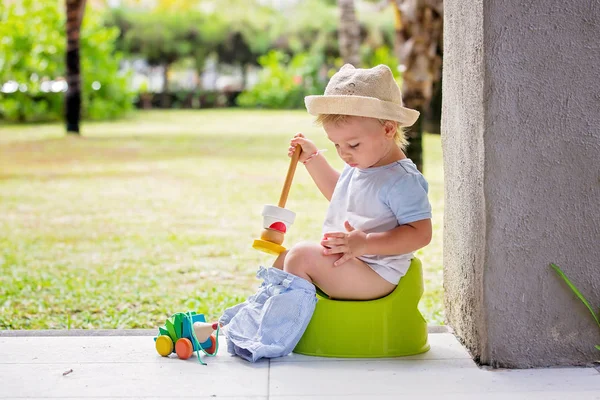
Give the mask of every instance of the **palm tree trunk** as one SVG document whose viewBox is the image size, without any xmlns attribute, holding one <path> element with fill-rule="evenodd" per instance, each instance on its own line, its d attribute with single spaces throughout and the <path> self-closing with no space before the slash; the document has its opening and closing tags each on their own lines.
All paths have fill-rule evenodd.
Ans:
<svg viewBox="0 0 600 400">
<path fill-rule="evenodd" d="M 356 67 L 359 67 L 360 61 L 359 53 L 360 39 L 360 28 L 356 16 L 354 0 L 338 0 L 338 4 L 340 11 L 340 24 L 338 32 L 338 38 L 340 49 L 340 53 L 345 63 L 349 63 Z"/>
<path fill-rule="evenodd" d="M 161 99 L 161 107 L 164 108 L 170 108 L 169 87 L 168 76 L 168 72 L 170 65 L 171 64 L 166 63 L 164 64 L 163 65 L 163 85 Z"/>
<path fill-rule="evenodd" d="M 80 34 L 80 29 L 85 9 L 86 0 L 66 0 L 66 11 L 67 15 L 66 26 L 67 40 L 66 63 L 66 81 L 68 86 L 65 98 L 65 109 L 66 127 L 67 133 L 78 134 L 80 133 L 79 125 L 81 113 L 81 97 L 80 44 L 79 40 Z"/>
<path fill-rule="evenodd" d="M 403 67 L 403 101 L 407 107 L 423 111 L 427 109 L 432 98 L 433 85 L 441 76 L 441 58 L 438 51 L 442 37 L 442 22 L 443 18 L 442 5 L 442 0 L 415 0 L 411 1 L 391 0 L 395 15 L 395 51 L 399 61 Z M 423 112 L 418 121 L 407 133 L 409 144 L 406 155 L 413 160 L 419 169 L 423 171 L 422 139 Z"/>
<path fill-rule="evenodd" d="M 405 101 L 405 106 L 418 110 L 421 114 L 414 125 L 407 129 L 406 134 L 409 144 L 406 150 L 406 156 L 413 161 L 419 171 L 423 172 L 423 146 L 422 142 L 423 130 L 423 109 L 419 107 L 411 106 L 409 101 Z"/>
</svg>

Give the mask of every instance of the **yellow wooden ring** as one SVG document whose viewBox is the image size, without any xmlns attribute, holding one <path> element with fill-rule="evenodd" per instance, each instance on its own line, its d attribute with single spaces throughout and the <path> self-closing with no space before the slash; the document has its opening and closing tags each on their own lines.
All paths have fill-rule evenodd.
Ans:
<svg viewBox="0 0 600 400">
<path fill-rule="evenodd" d="M 252 247 L 258 250 L 277 256 L 286 250 L 286 248 L 278 244 L 259 239 L 254 240 Z"/>
</svg>

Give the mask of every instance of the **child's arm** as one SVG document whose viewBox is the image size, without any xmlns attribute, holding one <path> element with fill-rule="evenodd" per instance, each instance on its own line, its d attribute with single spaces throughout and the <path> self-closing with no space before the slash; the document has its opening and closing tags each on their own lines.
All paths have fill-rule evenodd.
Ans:
<svg viewBox="0 0 600 400">
<path fill-rule="evenodd" d="M 305 165 L 308 172 L 322 194 L 330 201 L 335 187 L 340 175 L 340 173 L 331 167 L 323 155 L 320 153 L 308 160 Z M 318 150 L 313 142 L 305 138 L 303 134 L 299 133 L 292 139 L 290 147 L 289 154 L 293 154 L 296 145 L 300 145 L 303 151 L 299 159 L 300 163 L 305 161 Z"/>
<path fill-rule="evenodd" d="M 330 201 L 334 191 L 334 189 L 341 173 L 332 168 L 323 155 L 320 153 L 314 157 L 305 165 L 307 170 L 315 183 L 323 195 Z"/>
<path fill-rule="evenodd" d="M 366 252 L 363 254 L 388 255 L 404 254 L 416 251 L 426 246 L 430 243 L 432 235 L 432 228 L 431 219 L 426 219 L 399 226 L 386 232 L 370 233 L 365 235 L 366 243 Z"/>
<path fill-rule="evenodd" d="M 332 233 L 327 233 L 320 244 L 327 247 L 324 250 L 324 254 L 339 254 L 344 253 L 342 257 L 333 264 L 337 266 L 348 260 L 365 254 L 374 255 L 393 255 L 411 253 L 427 245 L 431 242 L 432 230 L 431 219 L 426 219 L 399 226 L 386 232 L 372 233 L 367 234 L 359 230 L 355 230 L 346 221 L 345 225 L 349 233 L 338 232 Z"/>
</svg>

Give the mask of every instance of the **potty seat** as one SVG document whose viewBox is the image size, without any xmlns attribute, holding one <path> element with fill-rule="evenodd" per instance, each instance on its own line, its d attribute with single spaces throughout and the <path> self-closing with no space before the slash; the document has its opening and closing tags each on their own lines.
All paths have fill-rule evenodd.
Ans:
<svg viewBox="0 0 600 400">
<path fill-rule="evenodd" d="M 405 356 L 423 353 L 429 350 L 427 324 L 417 307 L 423 292 L 423 274 L 421 261 L 413 257 L 409 269 L 392 293 L 380 299 L 363 301 L 329 299 L 323 292 L 317 293 L 317 302 L 314 314 L 305 332 L 294 350 L 295 353 L 314 356 L 331 357 L 373 358 Z"/>
</svg>

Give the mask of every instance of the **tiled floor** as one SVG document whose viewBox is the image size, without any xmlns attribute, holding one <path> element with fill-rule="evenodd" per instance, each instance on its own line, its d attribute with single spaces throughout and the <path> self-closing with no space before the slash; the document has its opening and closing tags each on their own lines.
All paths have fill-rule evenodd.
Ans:
<svg viewBox="0 0 600 400">
<path fill-rule="evenodd" d="M 203 367 L 194 357 L 187 360 L 160 357 L 155 351 L 152 336 L 0 336 L 0 398 L 125 399 L 139 398 L 150 399 L 202 398 L 269 399 L 396 399 L 400 398 L 487 399 L 579 399 L 600 399 L 600 373 L 594 368 L 563 368 L 524 370 L 487 370 L 478 368 L 454 336 L 448 333 L 430 333 L 431 350 L 423 355 L 396 359 L 357 360 L 316 358 L 296 355 L 251 364 L 227 354 L 223 345 L 217 357 L 204 359 L 208 365 Z"/>
</svg>

